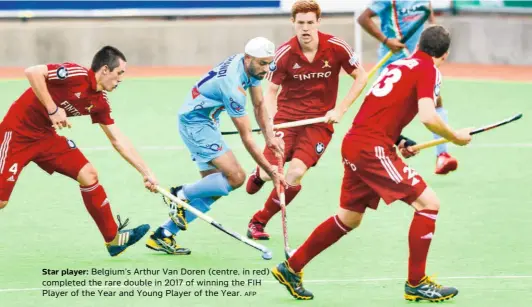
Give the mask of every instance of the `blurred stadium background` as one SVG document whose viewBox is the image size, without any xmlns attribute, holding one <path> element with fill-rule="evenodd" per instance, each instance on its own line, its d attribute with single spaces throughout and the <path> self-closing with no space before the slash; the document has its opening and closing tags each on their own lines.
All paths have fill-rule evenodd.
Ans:
<svg viewBox="0 0 532 307">
<path fill-rule="evenodd" d="M 525 117 L 517 123 L 477 136 L 469 148 L 450 147 L 459 162 L 459 170 L 443 178 L 433 174 L 435 154 L 429 149 L 409 162 L 437 192 L 443 204 L 427 268 L 445 284 L 451 283 L 461 290 L 453 306 L 528 306 L 532 300 L 532 246 L 530 242 L 532 207 L 532 170 L 529 166 L 532 148 L 530 91 L 532 78 L 532 1 L 482 0 L 432 0 L 438 22 L 448 27 L 453 37 L 450 61 L 441 68 L 444 74 L 443 96 L 452 127 L 481 126 L 523 111 Z M 129 68 L 125 82 L 110 97 L 116 122 L 138 148 L 164 185 L 177 184 L 200 178 L 176 131 L 176 113 L 184 97 L 201 74 L 231 54 L 241 52 L 246 41 L 255 36 L 264 36 L 279 44 L 292 36 L 289 13 L 292 0 L 274 1 L 0 1 L 0 70 L 1 116 L 29 84 L 23 79 L 23 68 L 34 64 L 71 61 L 89 66 L 94 52 L 104 45 L 115 45 L 127 55 Z M 216 231 L 201 221 L 180 237 L 181 243 L 194 251 L 189 257 L 174 257 L 155 254 L 138 244 L 116 259 L 108 258 L 97 230 L 83 206 L 76 183 L 57 175 L 50 177 L 34 165 L 29 165 L 20 178 L 7 208 L 0 213 L 0 306 L 112 306 L 116 305 L 143 306 L 150 304 L 197 306 L 228 304 L 235 306 L 286 306 L 297 304 L 270 276 L 254 276 L 263 280 L 262 286 L 242 289 L 258 291 L 255 297 L 128 298 L 72 297 L 56 299 L 42 296 L 42 280 L 61 280 L 66 278 L 42 276 L 41 269 L 140 268 L 269 268 L 283 260 L 279 217 L 275 217 L 268 227 L 273 239 L 266 243 L 275 253 L 273 261 L 265 262 L 254 251 Z M 317 296 L 308 306 L 339 306 L 348 302 L 362 306 L 403 306 L 402 291 L 406 270 L 408 225 L 412 216 L 411 210 L 401 203 L 368 214 L 362 226 L 311 263 L 306 270 L 307 287 Z M 74 140 L 98 170 L 115 213 L 130 217 L 132 224 L 150 223 L 153 230 L 166 218 L 166 212 L 158 197 L 144 191 L 138 174 L 115 153 L 102 133 L 85 118 L 75 118 L 73 130 L 61 132 Z M 304 179 L 302 193 L 288 209 L 291 245 L 301 244 L 318 223 L 336 211 L 342 173 L 339 150 L 342 138 L 359 106 L 360 100 L 336 128 L 336 133 L 318 167 L 310 171 Z M 352 45 L 368 69 L 376 62 L 377 42 L 358 28 L 354 20 L 371 0 L 320 0 L 324 14 L 321 30 L 343 38 Z M 250 216 L 263 203 L 270 189 L 264 189 L 257 195 L 251 196 L 240 190 L 216 203 L 209 214 L 231 229 L 244 233 Z M 247 171 L 255 165 L 236 137 L 227 137 L 228 142 Z M 431 135 L 415 120 L 405 133 L 418 141 L 431 140 Z M 347 92 L 351 80 L 346 76 L 341 80 L 339 98 Z M 98 280 L 125 280 L 124 276 L 102 277 Z M 226 117 L 222 123 L 225 129 L 231 129 L 232 123 Z"/>
</svg>

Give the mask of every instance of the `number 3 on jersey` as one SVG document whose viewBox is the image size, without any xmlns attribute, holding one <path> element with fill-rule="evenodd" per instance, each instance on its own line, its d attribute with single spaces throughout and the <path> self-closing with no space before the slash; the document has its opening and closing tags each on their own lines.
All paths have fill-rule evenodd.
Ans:
<svg viewBox="0 0 532 307">
<path fill-rule="evenodd" d="M 394 84 L 400 80 L 402 73 L 400 69 L 396 68 L 389 70 L 385 68 L 373 85 L 371 89 L 368 91 L 367 95 L 372 94 L 377 97 L 383 97 L 387 95 L 392 91 Z"/>
</svg>

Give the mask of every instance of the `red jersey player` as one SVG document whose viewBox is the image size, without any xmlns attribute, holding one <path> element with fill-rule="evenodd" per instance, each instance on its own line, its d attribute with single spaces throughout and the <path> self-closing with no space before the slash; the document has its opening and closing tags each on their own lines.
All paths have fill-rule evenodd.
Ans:
<svg viewBox="0 0 532 307">
<path fill-rule="evenodd" d="M 98 123 L 117 151 L 143 175 L 145 186 L 154 193 L 157 180 L 130 142 L 117 128 L 111 115 L 111 109 L 105 91 L 113 91 L 122 80 L 126 67 L 126 59 L 122 52 L 112 46 L 107 46 L 96 52 L 90 69 L 71 63 L 39 65 L 27 68 L 25 72 L 31 86 L 12 104 L 0 125 L 0 209 L 5 207 L 22 170 L 30 162 L 34 162 L 42 169 L 51 174 L 55 172 L 65 175 L 79 182 L 81 194 L 86 207 L 99 229 L 106 243 L 107 249 L 111 256 L 116 256 L 140 239 L 150 228 L 145 224 L 130 230 L 123 229 L 127 223 L 122 224 L 119 217 L 119 226 L 115 223 L 106 193 L 99 183 L 96 170 L 71 140 L 57 134 L 53 128 L 60 129 L 71 126 L 67 117 L 89 115 L 94 123 Z"/>
<path fill-rule="evenodd" d="M 376 209 L 381 198 L 388 204 L 400 200 L 412 206 L 415 211 L 409 233 L 409 248 L 408 279 L 405 285 L 405 298 L 409 300 L 419 300 L 440 301 L 454 297 L 458 292 L 457 288 L 441 286 L 425 275 L 426 258 L 435 229 L 435 223 L 440 205 L 437 197 L 420 176 L 397 156 L 394 146 L 395 141 L 399 138 L 401 130 L 418 114 L 420 119 L 429 130 L 440 135 L 458 145 L 467 145 L 471 139 L 469 128 L 455 132 L 437 115 L 435 108 L 435 101 L 440 92 L 441 76 L 437 68 L 447 58 L 450 41 L 449 33 L 442 26 L 432 26 L 423 31 L 417 52 L 409 58 L 393 62 L 384 70 L 369 91 L 364 102 L 342 144 L 344 175 L 341 192 L 339 211 L 316 228 L 310 236 L 287 261 L 274 268 L 272 272 L 278 281 L 287 287 L 291 295 L 300 299 L 310 299 L 314 296 L 302 286 L 302 269 L 313 258 L 360 224 L 366 208 Z"/>
<path fill-rule="evenodd" d="M 282 137 L 285 143 L 285 161 L 290 161 L 286 176 L 287 187 L 285 193 L 287 206 L 301 190 L 300 181 L 308 169 L 316 165 L 331 139 L 333 132 L 332 124 L 339 121 L 352 103 L 357 99 L 367 82 L 366 73 L 359 63 L 350 46 L 341 39 L 318 31 L 321 13 L 319 5 L 314 0 L 298 0 L 293 4 L 291 14 L 296 36 L 278 48 L 274 61 L 270 67 L 271 71 L 267 77 L 271 82 L 266 94 L 266 102 L 270 107 L 271 114 L 275 114 L 274 120 L 275 124 L 325 116 L 329 118 L 327 123 L 303 126 L 278 130 L 277 134 Z M 273 189 L 264 205 L 263 209 L 256 212 L 249 222 L 247 234 L 249 238 L 266 240 L 270 237 L 264 230 L 265 225 L 280 209 L 276 190 Z M 356 79 L 345 98 L 336 106 L 339 76 L 342 69 Z M 256 193 L 268 178 L 266 172 L 257 167 L 256 171 L 249 177 L 246 190 L 251 194 Z M 265 148 L 264 153 L 270 163 L 275 164 L 277 158 L 271 150 Z M 282 89 L 277 97 L 280 86 Z"/>
</svg>

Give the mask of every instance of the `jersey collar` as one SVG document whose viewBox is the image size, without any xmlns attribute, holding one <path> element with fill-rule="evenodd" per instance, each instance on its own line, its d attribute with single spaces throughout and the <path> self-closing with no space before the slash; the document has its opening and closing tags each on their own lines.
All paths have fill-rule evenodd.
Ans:
<svg viewBox="0 0 532 307">
<path fill-rule="evenodd" d="M 422 60 L 433 61 L 431 56 L 428 54 L 422 51 L 417 50 L 411 57 L 414 58 L 418 58 L 422 59 Z"/>
<path fill-rule="evenodd" d="M 89 80 L 91 87 L 94 91 L 97 91 L 97 82 L 96 80 L 94 71 L 91 69 L 89 69 L 88 72 Z"/>
</svg>

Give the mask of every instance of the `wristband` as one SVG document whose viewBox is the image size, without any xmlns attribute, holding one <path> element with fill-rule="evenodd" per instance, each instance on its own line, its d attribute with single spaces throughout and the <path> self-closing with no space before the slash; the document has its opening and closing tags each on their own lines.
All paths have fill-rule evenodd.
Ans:
<svg viewBox="0 0 532 307">
<path fill-rule="evenodd" d="M 56 114 L 57 113 L 59 108 L 57 107 L 59 106 L 56 106 L 56 110 L 54 112 L 50 113 L 47 114 L 50 115 L 50 116 Z"/>
<path fill-rule="evenodd" d="M 389 38 L 387 36 L 382 43 L 385 44 L 387 43 L 385 42 L 387 42 Z"/>
<path fill-rule="evenodd" d="M 417 144 L 416 142 L 404 136 L 400 135 L 398 139 L 395 144 L 398 147 L 401 142 L 401 141 L 405 140 L 405 147 L 413 146 Z"/>
</svg>

